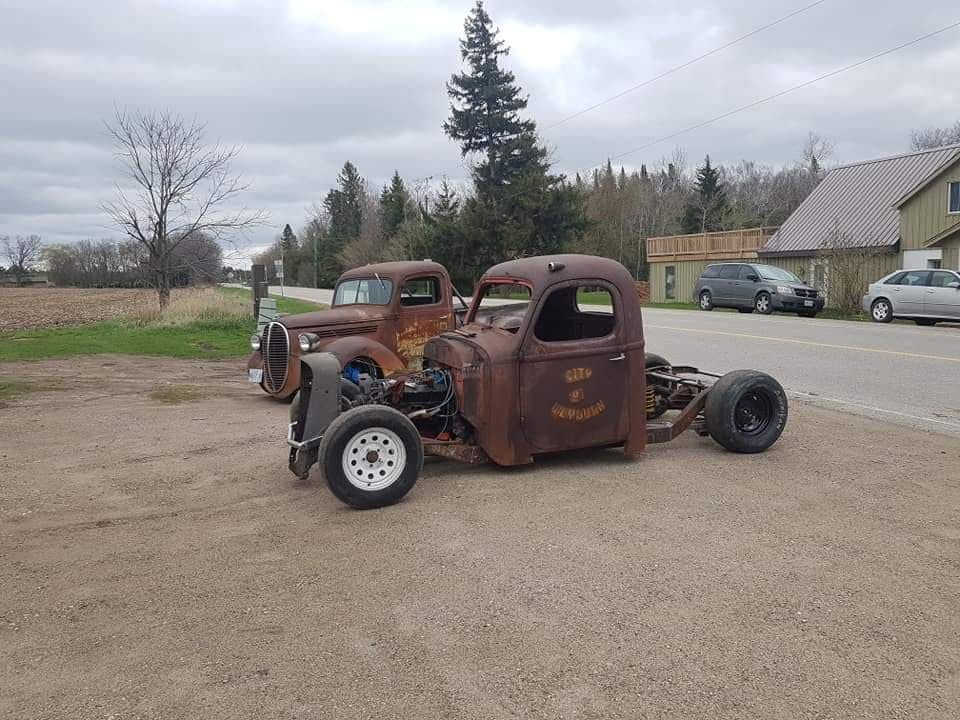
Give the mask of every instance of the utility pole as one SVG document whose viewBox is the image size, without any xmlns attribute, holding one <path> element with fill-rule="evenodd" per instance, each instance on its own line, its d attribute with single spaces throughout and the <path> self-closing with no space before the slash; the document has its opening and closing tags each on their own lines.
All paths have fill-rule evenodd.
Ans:
<svg viewBox="0 0 960 720">
<path fill-rule="evenodd" d="M 313 236 L 313 272 L 314 288 L 318 288 L 318 273 L 317 250 L 317 233 L 314 229 Z"/>
</svg>

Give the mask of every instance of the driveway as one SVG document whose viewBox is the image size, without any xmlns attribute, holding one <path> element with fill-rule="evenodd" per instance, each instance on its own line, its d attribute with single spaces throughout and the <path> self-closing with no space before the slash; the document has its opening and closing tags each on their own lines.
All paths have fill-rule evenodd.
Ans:
<svg viewBox="0 0 960 720">
<path fill-rule="evenodd" d="M 42 720 L 127 718 L 280 719 L 658 719 L 955 718 L 960 701 L 960 524 L 955 439 L 808 406 L 794 406 L 785 435 L 767 454 L 736 456 L 690 433 L 631 462 L 619 450 L 595 450 L 542 459 L 528 467 L 505 469 L 429 460 L 416 488 L 397 507 L 353 512 L 334 499 L 316 473 L 304 484 L 288 473 L 284 431 L 287 409 L 243 382 L 242 363 L 100 356 L 3 366 L 4 373 L 45 386 L 50 376 L 62 379 L 56 388 L 18 397 L 0 411 L 0 679 L 0 717 Z M 201 382 L 204 397 L 173 406 L 150 397 L 153 389 Z"/>
</svg>

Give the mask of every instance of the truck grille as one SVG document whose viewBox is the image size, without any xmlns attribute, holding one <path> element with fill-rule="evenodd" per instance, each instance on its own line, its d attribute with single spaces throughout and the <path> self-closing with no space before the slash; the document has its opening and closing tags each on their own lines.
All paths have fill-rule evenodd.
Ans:
<svg viewBox="0 0 960 720">
<path fill-rule="evenodd" d="M 819 295 L 817 290 L 810 290 L 799 288 L 794 290 L 796 296 L 801 297 L 815 298 Z"/>
<path fill-rule="evenodd" d="M 264 364 L 264 375 L 263 380 L 265 388 L 270 392 L 276 393 L 282 389 L 287 379 L 289 354 L 289 338 L 286 328 L 280 322 L 270 322 L 265 329 L 263 337 L 262 352 Z"/>
</svg>

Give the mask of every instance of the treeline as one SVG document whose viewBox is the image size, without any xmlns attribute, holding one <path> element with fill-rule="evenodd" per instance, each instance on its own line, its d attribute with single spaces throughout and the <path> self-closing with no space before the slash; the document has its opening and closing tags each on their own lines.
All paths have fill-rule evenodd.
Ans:
<svg viewBox="0 0 960 720">
<path fill-rule="evenodd" d="M 101 240 L 84 240 L 68 244 L 47 245 L 42 250 L 42 258 L 47 270 L 48 280 L 59 286 L 73 286 L 89 288 L 110 287 L 153 287 L 152 276 L 148 254 L 142 243 L 132 241 Z M 182 287 L 220 282 L 223 278 L 223 252 L 216 240 L 205 235 L 194 235 L 180 242 L 170 254 L 171 287 Z"/>
<path fill-rule="evenodd" d="M 461 48 L 462 72 L 453 75 L 446 87 L 452 110 L 443 127 L 447 136 L 459 143 L 462 156 L 470 161 L 470 185 L 457 188 L 444 178 L 437 184 L 407 184 L 396 171 L 387 187 L 372 188 L 350 161 L 345 164 L 335 184 L 297 235 L 288 224 L 274 245 L 254 260 L 267 264 L 272 278 L 274 261 L 282 257 L 286 282 L 330 287 L 344 269 L 375 261 L 431 258 L 447 266 L 458 285 L 467 292 L 486 267 L 506 259 L 568 250 L 616 258 L 642 279 L 647 273 L 642 239 L 650 236 L 780 224 L 822 178 L 830 145 L 812 134 L 794 166 L 776 169 L 747 161 L 731 167 L 715 167 L 707 157 L 692 175 L 680 149 L 651 168 L 615 169 L 610 162 L 585 177 L 568 178 L 551 172 L 548 154 L 539 138 L 535 122 L 523 116 L 527 101 L 511 72 L 500 67 L 500 58 L 509 52 L 480 1 L 467 17 Z"/>
</svg>

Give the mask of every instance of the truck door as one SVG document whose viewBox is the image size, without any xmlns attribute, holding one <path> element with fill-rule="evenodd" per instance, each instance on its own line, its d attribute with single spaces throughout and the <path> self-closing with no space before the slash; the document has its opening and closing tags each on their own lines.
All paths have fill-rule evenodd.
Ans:
<svg viewBox="0 0 960 720">
<path fill-rule="evenodd" d="M 554 286 L 540 301 L 524 337 L 520 361 L 520 405 L 524 434 L 537 453 L 619 443 L 625 439 L 628 429 L 628 408 L 629 366 L 626 360 L 622 300 L 614 286 L 599 280 L 578 280 Z"/>
<path fill-rule="evenodd" d="M 419 368 L 422 362 L 423 348 L 427 340 L 452 327 L 452 318 L 449 298 L 445 297 L 446 290 L 440 276 L 430 274 L 410 277 L 404 280 L 400 289 L 396 327 L 396 353 L 408 367 Z"/>
</svg>

